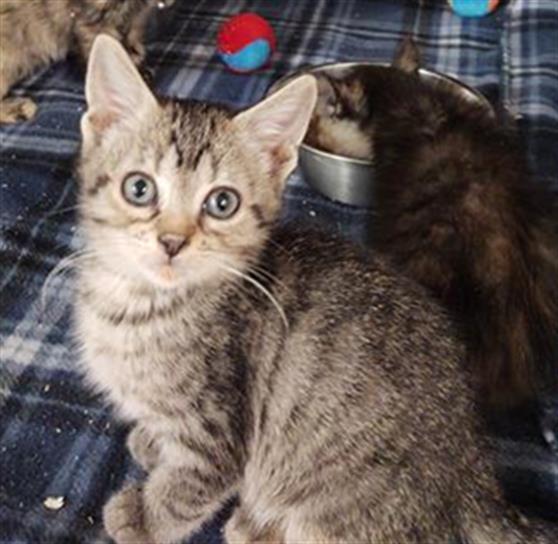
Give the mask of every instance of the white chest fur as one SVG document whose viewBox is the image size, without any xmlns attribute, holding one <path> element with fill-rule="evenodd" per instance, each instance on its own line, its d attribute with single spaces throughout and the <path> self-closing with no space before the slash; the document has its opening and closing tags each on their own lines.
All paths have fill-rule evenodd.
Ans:
<svg viewBox="0 0 558 544">
<path fill-rule="evenodd" d="M 157 318 L 157 312 L 151 312 L 154 316 L 149 319 L 129 320 L 107 319 L 108 315 L 116 316 L 124 309 L 143 316 L 150 316 L 150 310 L 142 307 L 145 302 L 132 301 L 127 307 L 125 301 L 111 300 L 101 306 L 98 299 L 92 301 L 83 299 L 76 305 L 76 321 L 78 337 L 83 349 L 83 362 L 87 378 L 94 387 L 107 395 L 122 417 L 133 420 L 156 416 L 152 400 L 169 384 L 169 376 L 176 358 L 177 344 L 187 344 L 186 338 L 179 338 L 177 328 L 185 329 L 175 311 L 172 315 Z"/>
</svg>

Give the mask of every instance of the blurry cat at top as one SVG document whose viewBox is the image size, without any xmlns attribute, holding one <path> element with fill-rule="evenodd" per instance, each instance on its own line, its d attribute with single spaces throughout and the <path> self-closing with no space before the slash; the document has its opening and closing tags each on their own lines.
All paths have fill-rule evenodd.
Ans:
<svg viewBox="0 0 558 544">
<path fill-rule="evenodd" d="M 145 57 L 144 32 L 151 10 L 170 7 L 176 0 L 2 0 L 0 4 L 0 106 L 0 125 L 28 120 L 34 117 L 37 107 L 31 98 L 22 96 L 6 97 L 13 85 L 36 70 L 65 57 L 70 52 L 76 54 L 85 65 L 95 38 L 100 33 L 109 34 L 120 41 L 125 47 L 136 65 L 140 65 Z"/>
</svg>

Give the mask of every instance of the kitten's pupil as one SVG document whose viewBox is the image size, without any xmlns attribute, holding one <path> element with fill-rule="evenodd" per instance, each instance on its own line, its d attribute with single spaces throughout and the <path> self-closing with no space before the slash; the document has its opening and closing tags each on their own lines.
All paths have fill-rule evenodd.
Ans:
<svg viewBox="0 0 558 544">
<path fill-rule="evenodd" d="M 131 204 L 137 206 L 146 206 L 154 203 L 156 199 L 157 193 L 155 182 L 145 175 L 137 173 L 133 173 L 126 177 L 122 185 L 122 193 L 125 199 Z"/>
<path fill-rule="evenodd" d="M 333 99 L 329 99 L 327 103 L 327 111 L 330 116 L 335 116 L 338 111 L 339 107 L 337 101 Z"/>
<path fill-rule="evenodd" d="M 226 211 L 230 204 L 230 198 L 228 194 L 224 192 L 223 192 L 218 195 L 217 200 L 217 205 L 218 209 L 222 212 Z"/>
<path fill-rule="evenodd" d="M 144 196 L 147 191 L 147 184 L 145 180 L 141 179 L 137 181 L 136 181 L 134 185 L 134 194 L 135 198 L 140 199 Z"/>
<path fill-rule="evenodd" d="M 144 179 L 139 179 L 139 180 L 135 182 L 133 187 L 134 195 L 135 198 L 141 198 L 147 191 L 147 184 Z"/>
</svg>

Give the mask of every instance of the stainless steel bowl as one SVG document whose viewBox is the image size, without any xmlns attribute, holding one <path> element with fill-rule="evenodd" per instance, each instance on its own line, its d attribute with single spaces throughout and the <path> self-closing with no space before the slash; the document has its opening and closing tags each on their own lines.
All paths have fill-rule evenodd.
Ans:
<svg viewBox="0 0 558 544">
<path fill-rule="evenodd" d="M 370 161 L 351 158 L 326 152 L 304 143 L 300 146 L 299 162 L 303 176 L 311 187 L 333 200 L 354 206 L 367 207 L 373 207 L 373 179 L 374 175 L 373 166 Z M 276 90 L 290 80 L 304 73 L 309 73 L 325 71 L 332 73 L 339 71 L 362 66 L 389 68 L 388 63 L 361 62 L 327 63 L 290 74 L 279 80 L 270 88 L 270 92 Z M 493 113 L 493 108 L 483 95 L 454 78 L 428 69 L 420 69 L 420 77 L 432 81 L 444 81 L 451 85 L 455 85 L 466 99 L 485 106 L 487 110 Z"/>
</svg>

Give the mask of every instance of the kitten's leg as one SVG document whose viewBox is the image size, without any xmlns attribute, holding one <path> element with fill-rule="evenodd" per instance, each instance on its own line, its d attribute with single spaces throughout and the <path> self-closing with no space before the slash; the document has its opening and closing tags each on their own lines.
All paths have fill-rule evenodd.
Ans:
<svg viewBox="0 0 558 544">
<path fill-rule="evenodd" d="M 324 533 L 321 528 L 313 527 L 309 524 L 299 525 L 295 523 L 289 523 L 288 529 L 285 538 L 285 544 L 298 544 L 302 543 L 323 544 L 337 544 L 338 541 L 332 538 L 328 538 Z M 402 539 L 400 542 L 404 542 Z"/>
<path fill-rule="evenodd" d="M 0 53 L 3 57 L 0 67 L 0 124 L 9 124 L 28 120 L 34 117 L 37 107 L 35 103 L 32 99 L 24 97 L 19 97 L 5 98 L 10 87 L 18 80 L 21 70 L 14 64 L 12 53 L 7 51 L 2 50 Z"/>
<path fill-rule="evenodd" d="M 104 509 L 104 521 L 107 532 L 119 544 L 123 544 L 155 542 L 161 544 L 176 542 L 197 530 L 234 492 L 232 479 L 236 480 L 232 467 L 223 467 L 221 472 L 207 463 L 201 467 L 159 465 L 153 470 L 144 486 L 135 485 L 125 488 L 110 499 Z"/>
<path fill-rule="evenodd" d="M 95 25 L 81 25 L 76 35 L 77 49 L 83 63 L 86 65 L 94 42 L 96 38 L 101 32 L 101 28 Z M 107 34 L 121 42 L 122 40 L 122 35 L 115 27 L 102 27 L 102 33 Z"/>
<path fill-rule="evenodd" d="M 131 31 L 125 39 L 116 28 L 112 27 L 103 28 L 103 33 L 108 34 L 121 42 L 128 52 L 130 57 L 139 68 L 145 57 L 145 50 L 138 30 L 135 34 Z M 84 64 L 86 64 L 94 41 L 98 34 L 98 30 L 87 27 L 83 27 L 80 31 L 78 38 L 78 51 Z M 151 73 L 140 68 L 140 72 L 147 80 L 151 80 Z"/>
<path fill-rule="evenodd" d="M 152 11 L 152 7 L 146 7 L 134 19 L 125 40 L 125 45 L 130 55 L 136 66 L 140 66 L 143 62 L 145 58 L 144 33 L 148 18 Z"/>
<path fill-rule="evenodd" d="M 241 505 L 234 512 L 232 516 L 225 525 L 224 533 L 227 544 L 254 544 L 258 543 L 273 544 L 284 544 L 284 535 L 274 528 L 262 530 L 257 530 L 251 522 L 249 517 Z"/>
<path fill-rule="evenodd" d="M 160 450 L 155 438 L 143 425 L 137 424 L 130 433 L 127 439 L 127 446 L 132 456 L 142 468 L 149 472 L 158 464 L 160 455 Z"/>
<path fill-rule="evenodd" d="M 32 99 L 24 97 L 14 97 L 5 99 L 0 102 L 0 124 L 11 124 L 32 119 L 35 115 L 37 110 L 37 105 Z"/>
<path fill-rule="evenodd" d="M 144 527 L 143 496 L 143 488 L 139 485 L 131 485 L 114 495 L 105 506 L 103 510 L 103 518 L 105 527 L 110 536 L 115 540 L 117 544 L 150 544 L 152 540 Z"/>
<path fill-rule="evenodd" d="M 153 80 L 153 71 L 144 63 L 146 55 L 146 51 L 144 43 L 145 33 L 145 29 L 148 17 L 154 10 L 150 7 L 146 7 L 133 21 L 131 27 L 125 39 L 124 45 L 129 53 L 132 60 L 138 68 L 143 78 L 150 84 Z"/>
</svg>

